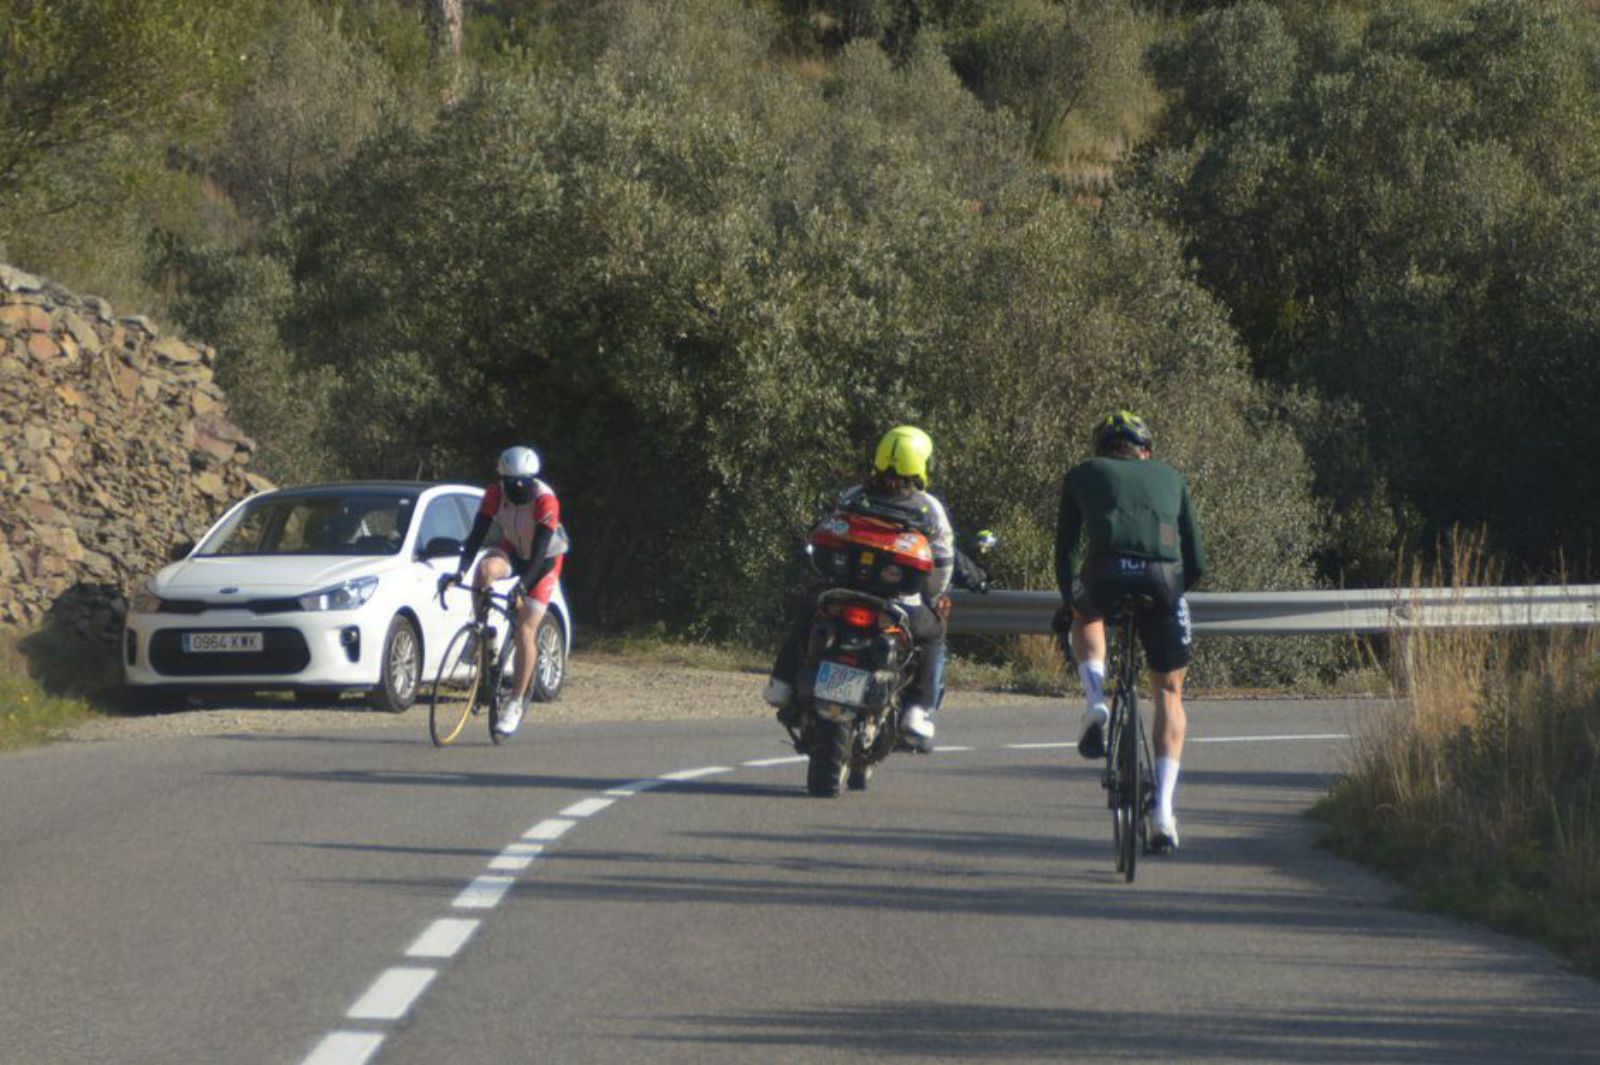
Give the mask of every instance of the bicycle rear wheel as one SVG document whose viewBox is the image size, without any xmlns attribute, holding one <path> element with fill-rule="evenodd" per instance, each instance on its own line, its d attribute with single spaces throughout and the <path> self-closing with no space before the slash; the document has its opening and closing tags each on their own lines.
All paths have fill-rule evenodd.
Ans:
<svg viewBox="0 0 1600 1065">
<path fill-rule="evenodd" d="M 1139 711 L 1136 691 L 1131 687 L 1124 693 L 1123 720 L 1116 752 L 1120 788 L 1118 810 L 1120 822 L 1118 867 L 1128 883 L 1135 879 L 1137 857 L 1144 828 L 1144 783 L 1141 772 Z"/>
<path fill-rule="evenodd" d="M 469 623 L 460 628 L 448 644 L 430 693 L 430 735 L 435 746 L 442 747 L 453 743 L 460 734 L 482 694 L 479 642 L 482 637 L 477 625 Z"/>
<path fill-rule="evenodd" d="M 1122 698 L 1118 693 L 1113 698 L 1110 716 L 1105 733 L 1106 768 L 1103 775 L 1102 784 L 1107 793 L 1107 804 L 1111 817 L 1113 833 L 1113 849 L 1116 871 L 1121 874 L 1125 869 L 1123 841 L 1128 828 L 1128 823 L 1120 778 L 1121 764 L 1119 757 L 1124 718 Z"/>
</svg>

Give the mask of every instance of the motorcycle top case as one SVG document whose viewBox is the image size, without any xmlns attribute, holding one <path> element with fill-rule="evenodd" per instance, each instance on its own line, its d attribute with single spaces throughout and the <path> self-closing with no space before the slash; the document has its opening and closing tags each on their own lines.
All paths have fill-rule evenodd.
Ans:
<svg viewBox="0 0 1600 1065">
<path fill-rule="evenodd" d="M 819 574 L 841 584 L 882 596 L 912 594 L 920 590 L 924 576 L 933 570 L 932 545 L 923 533 L 881 518 L 845 512 L 836 512 L 813 529 L 807 540 L 812 564 Z"/>
</svg>

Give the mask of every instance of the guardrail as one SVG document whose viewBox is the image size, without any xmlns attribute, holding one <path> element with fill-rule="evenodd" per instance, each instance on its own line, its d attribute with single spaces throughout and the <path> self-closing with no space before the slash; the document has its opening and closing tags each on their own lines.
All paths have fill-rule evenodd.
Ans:
<svg viewBox="0 0 1600 1065">
<path fill-rule="evenodd" d="M 1191 593 L 1188 597 L 1195 631 L 1201 635 L 1290 635 L 1383 633 L 1415 628 L 1490 628 L 1579 627 L 1600 625 L 1600 585 L 1445 589 L 1388 589 L 1217 593 Z M 950 629 L 953 634 L 1047 634 L 1061 597 L 1054 591 L 994 591 L 984 595 L 957 591 Z"/>
</svg>

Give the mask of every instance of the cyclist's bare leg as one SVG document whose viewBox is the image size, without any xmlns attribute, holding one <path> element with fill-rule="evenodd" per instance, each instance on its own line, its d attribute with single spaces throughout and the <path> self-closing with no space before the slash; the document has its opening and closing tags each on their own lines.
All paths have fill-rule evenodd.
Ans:
<svg viewBox="0 0 1600 1065">
<path fill-rule="evenodd" d="M 1171 672 L 1151 671 L 1156 700 L 1152 739 L 1155 755 L 1157 816 L 1165 823 L 1174 820 L 1173 802 L 1186 733 L 1187 722 L 1182 700 L 1183 683 L 1186 670 L 1181 668 Z"/>
<path fill-rule="evenodd" d="M 1103 619 L 1089 616 L 1074 609 L 1070 635 L 1072 656 L 1078 665 L 1078 672 L 1084 688 L 1087 705 L 1091 707 L 1104 701 L 1105 664 L 1107 651 L 1107 639 Z"/>
<path fill-rule="evenodd" d="M 536 637 L 539 625 L 546 612 L 546 605 L 523 596 L 519 600 L 515 637 L 516 641 L 514 659 L 514 694 L 519 699 L 524 699 L 531 684 L 537 659 Z"/>
<path fill-rule="evenodd" d="M 1152 681 L 1156 696 L 1152 738 L 1155 756 L 1159 758 L 1166 757 L 1177 761 L 1181 759 L 1186 733 L 1187 721 L 1182 699 L 1183 685 L 1186 672 L 1184 668 L 1166 673 L 1151 671 Z"/>
<path fill-rule="evenodd" d="M 502 554 L 497 551 L 490 551 L 481 560 L 474 574 L 473 583 L 474 590 L 482 590 L 488 588 L 495 582 L 509 576 L 511 572 L 509 560 Z"/>
</svg>

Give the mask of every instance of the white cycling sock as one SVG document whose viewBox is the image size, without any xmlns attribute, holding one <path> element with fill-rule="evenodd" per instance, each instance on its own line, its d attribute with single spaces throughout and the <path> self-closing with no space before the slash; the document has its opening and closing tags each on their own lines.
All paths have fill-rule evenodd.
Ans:
<svg viewBox="0 0 1600 1065">
<path fill-rule="evenodd" d="M 1157 791 L 1157 812 L 1164 821 L 1173 817 L 1173 801 L 1179 774 L 1179 761 L 1164 757 L 1155 758 L 1155 764 Z"/>
<path fill-rule="evenodd" d="M 1086 661 L 1078 663 L 1078 671 L 1089 709 L 1104 701 L 1105 663 L 1101 661 Z"/>
</svg>

